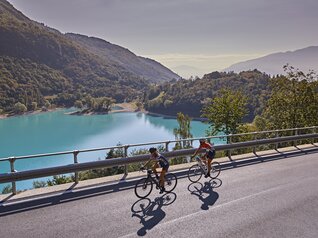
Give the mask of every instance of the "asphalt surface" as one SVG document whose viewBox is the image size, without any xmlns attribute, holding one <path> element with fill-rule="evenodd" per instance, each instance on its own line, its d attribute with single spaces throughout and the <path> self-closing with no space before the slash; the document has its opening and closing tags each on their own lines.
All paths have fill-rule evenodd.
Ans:
<svg viewBox="0 0 318 238">
<path fill-rule="evenodd" d="M 159 194 L 158 190 L 153 190 L 150 196 L 146 199 L 137 199 L 131 186 L 109 186 L 52 197 L 0 206 L 0 237 L 24 237 L 103 237 L 107 238 L 116 237 L 137 237 L 141 236 L 152 237 L 254 237 L 289 237 L 318 237 L 318 152 L 306 155 L 291 157 L 264 162 L 223 170 L 218 179 L 212 180 L 203 178 L 197 183 L 192 183 L 185 177 L 179 177 L 178 184 L 174 192 L 169 194 Z"/>
</svg>

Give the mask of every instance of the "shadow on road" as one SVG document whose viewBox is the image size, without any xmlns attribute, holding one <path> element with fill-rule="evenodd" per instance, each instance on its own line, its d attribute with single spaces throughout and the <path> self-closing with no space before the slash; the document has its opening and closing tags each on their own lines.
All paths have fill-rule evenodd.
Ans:
<svg viewBox="0 0 318 238">
<path fill-rule="evenodd" d="M 0 217 L 13 214 L 31 210 L 45 207 L 59 204 L 93 197 L 121 191 L 129 189 L 134 187 L 136 181 L 129 181 L 124 184 L 125 186 L 121 183 L 107 185 L 103 185 L 98 187 L 85 189 L 81 190 L 67 190 L 60 194 L 47 195 L 46 197 L 34 198 L 30 200 L 23 200 L 16 203 L 10 204 L 5 204 L 4 201 L 0 202 Z"/>
<path fill-rule="evenodd" d="M 132 213 L 132 217 L 136 217 L 140 219 L 140 224 L 141 222 L 142 226 L 137 232 L 138 237 L 139 236 L 143 236 L 147 234 L 147 231 L 151 230 L 153 228 L 163 220 L 166 215 L 166 214 L 162 209 L 163 206 L 167 206 L 173 204 L 176 199 L 177 195 L 174 193 L 168 193 L 160 197 L 156 197 L 152 202 L 149 198 L 139 200 L 134 203 L 131 208 Z"/>
<path fill-rule="evenodd" d="M 318 153 L 317 146 L 314 145 L 314 148 L 304 149 L 300 149 L 302 148 L 294 147 L 298 150 L 294 151 L 289 151 L 285 152 L 277 150 L 275 151 L 277 152 L 272 154 L 258 155 L 256 151 L 255 156 L 256 157 L 253 156 L 249 158 L 238 160 L 233 160 L 229 163 L 220 164 L 223 171 L 224 170 L 236 168 L 245 166 L 249 166 L 255 164 L 266 162 L 290 158 L 295 157 L 301 155 L 313 154 Z"/>
<path fill-rule="evenodd" d="M 219 197 L 219 195 L 217 192 L 213 191 L 213 188 L 220 187 L 222 183 L 223 182 L 219 179 L 212 179 L 208 182 L 205 182 L 204 185 L 201 183 L 192 183 L 188 186 L 188 190 L 191 194 L 192 195 L 197 196 L 202 202 L 201 209 L 204 210 L 208 210 L 210 205 L 212 207 Z"/>
</svg>

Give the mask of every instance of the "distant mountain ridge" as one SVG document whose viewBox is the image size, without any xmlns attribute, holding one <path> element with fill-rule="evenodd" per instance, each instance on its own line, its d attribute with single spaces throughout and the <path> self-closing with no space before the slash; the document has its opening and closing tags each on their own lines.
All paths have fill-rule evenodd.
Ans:
<svg viewBox="0 0 318 238">
<path fill-rule="evenodd" d="M 93 37 L 89 37 L 84 35 L 71 33 L 66 33 L 66 37 L 76 42 L 90 52 L 102 58 L 106 62 L 110 64 L 115 63 L 119 65 L 128 71 L 153 82 L 167 81 L 173 79 L 179 79 L 180 77 L 169 69 L 154 60 L 135 55 L 135 54 L 128 50 L 122 47 L 111 43 L 99 38 Z"/>
<path fill-rule="evenodd" d="M 223 70 L 227 72 L 231 71 L 238 72 L 256 69 L 260 71 L 271 75 L 282 74 L 284 73 L 283 68 L 287 63 L 292 66 L 306 72 L 309 70 L 313 70 L 318 71 L 318 46 L 311 46 L 293 51 L 281 52 L 272 54 L 262 57 L 234 64 Z"/>
</svg>

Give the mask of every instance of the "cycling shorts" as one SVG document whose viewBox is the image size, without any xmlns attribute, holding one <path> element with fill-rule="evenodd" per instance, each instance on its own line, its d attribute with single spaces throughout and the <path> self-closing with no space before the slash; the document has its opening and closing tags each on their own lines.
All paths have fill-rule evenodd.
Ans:
<svg viewBox="0 0 318 238">
<path fill-rule="evenodd" d="M 215 150 L 213 149 L 214 150 L 209 150 L 207 153 L 207 158 L 212 160 L 213 158 L 214 160 L 215 154 Z"/>
</svg>

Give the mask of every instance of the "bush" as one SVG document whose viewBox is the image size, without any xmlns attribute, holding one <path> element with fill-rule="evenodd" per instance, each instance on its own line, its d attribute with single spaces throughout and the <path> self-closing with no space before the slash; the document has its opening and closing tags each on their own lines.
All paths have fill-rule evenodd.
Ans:
<svg viewBox="0 0 318 238">
<path fill-rule="evenodd" d="M 21 114 L 27 111 L 27 107 L 23 104 L 19 102 L 15 104 L 14 107 L 14 112 L 18 114 Z"/>
<path fill-rule="evenodd" d="M 4 187 L 2 191 L 2 194 L 5 194 L 12 193 L 12 189 L 11 185 L 8 185 Z"/>
<path fill-rule="evenodd" d="M 62 184 L 69 183 L 74 181 L 73 177 L 69 177 L 65 175 L 56 175 L 55 177 L 54 175 L 52 180 L 48 180 L 47 183 L 48 186 L 52 186 Z"/>
<path fill-rule="evenodd" d="M 33 188 L 40 188 L 48 186 L 47 182 L 43 181 L 33 181 Z"/>
</svg>

